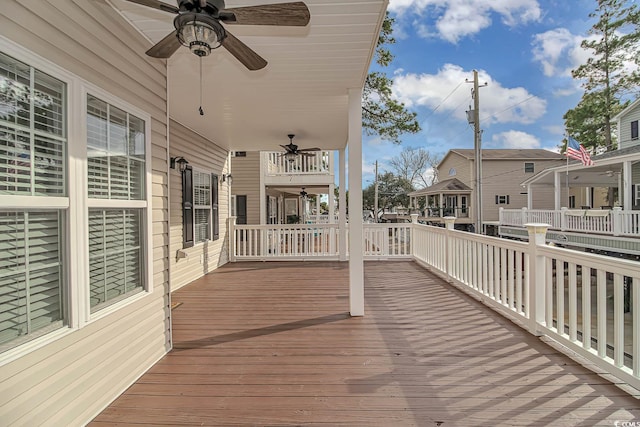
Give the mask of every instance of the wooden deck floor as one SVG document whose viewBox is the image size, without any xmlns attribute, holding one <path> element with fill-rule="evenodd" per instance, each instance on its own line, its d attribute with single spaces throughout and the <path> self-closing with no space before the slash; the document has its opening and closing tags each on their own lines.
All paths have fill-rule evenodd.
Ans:
<svg viewBox="0 0 640 427">
<path fill-rule="evenodd" d="M 615 421 L 640 421 L 640 401 L 553 348 L 411 262 L 366 262 L 366 317 L 348 317 L 348 264 L 335 262 L 232 263 L 174 293 L 173 302 L 183 303 L 173 310 L 174 349 L 92 422 L 96 425 L 214 425 L 443 426 L 548 425 L 613 426 Z"/>
</svg>

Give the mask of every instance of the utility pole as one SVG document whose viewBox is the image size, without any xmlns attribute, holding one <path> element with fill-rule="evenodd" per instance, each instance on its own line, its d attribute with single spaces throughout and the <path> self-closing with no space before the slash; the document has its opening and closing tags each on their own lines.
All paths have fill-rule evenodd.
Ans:
<svg viewBox="0 0 640 427">
<path fill-rule="evenodd" d="M 473 83 L 472 97 L 474 102 L 474 107 L 472 111 L 467 113 L 469 123 L 474 123 L 474 142 L 475 164 L 475 177 L 476 183 L 475 187 L 476 209 L 476 219 L 475 223 L 476 233 L 482 234 L 482 213 L 483 209 L 482 202 L 482 159 L 481 136 L 479 113 L 479 88 L 487 86 L 486 81 L 483 85 L 479 85 L 478 80 L 478 74 L 477 70 L 473 70 L 473 82 L 466 79 L 466 83 Z"/>
<path fill-rule="evenodd" d="M 375 174 L 374 195 L 374 223 L 378 223 L 378 195 L 379 197 L 378 188 L 378 162 L 376 159 L 375 166 Z"/>
</svg>

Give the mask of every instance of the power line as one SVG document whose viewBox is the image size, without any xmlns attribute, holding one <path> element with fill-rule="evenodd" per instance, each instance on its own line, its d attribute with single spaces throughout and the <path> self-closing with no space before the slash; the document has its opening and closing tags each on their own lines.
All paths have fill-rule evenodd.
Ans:
<svg viewBox="0 0 640 427">
<path fill-rule="evenodd" d="M 432 110 L 429 113 L 425 118 L 425 119 L 429 117 L 438 110 L 439 107 L 462 85 L 463 81 L 461 81 L 442 101 Z M 456 109 L 458 108 L 457 106 Z"/>
</svg>

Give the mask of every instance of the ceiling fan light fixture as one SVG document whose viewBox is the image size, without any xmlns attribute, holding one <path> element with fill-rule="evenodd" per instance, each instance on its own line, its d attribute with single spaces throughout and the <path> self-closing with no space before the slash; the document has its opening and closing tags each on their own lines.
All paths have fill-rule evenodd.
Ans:
<svg viewBox="0 0 640 427">
<path fill-rule="evenodd" d="M 292 163 L 296 160 L 297 156 L 298 155 L 292 152 L 288 152 L 284 154 L 285 159 L 290 163 Z"/>
<path fill-rule="evenodd" d="M 191 52 L 200 57 L 207 56 L 210 54 L 211 50 L 220 47 L 222 42 L 226 36 L 226 32 L 220 23 L 208 15 L 200 13 L 185 13 L 177 16 L 174 20 L 174 25 L 177 31 L 177 36 L 181 44 L 189 48 Z"/>
</svg>

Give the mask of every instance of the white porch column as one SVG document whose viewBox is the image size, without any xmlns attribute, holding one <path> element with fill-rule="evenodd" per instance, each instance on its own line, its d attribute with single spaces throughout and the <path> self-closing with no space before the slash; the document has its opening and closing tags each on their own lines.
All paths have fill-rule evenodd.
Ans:
<svg viewBox="0 0 640 427">
<path fill-rule="evenodd" d="M 585 201 L 586 205 L 593 207 L 593 203 L 591 195 L 592 195 L 591 187 L 586 187 L 585 190 Z"/>
<path fill-rule="evenodd" d="M 339 150 L 339 220 L 338 218 L 339 226 L 339 257 L 340 261 L 347 261 L 347 240 L 346 205 L 347 207 L 346 198 L 346 161 L 345 150 Z"/>
<path fill-rule="evenodd" d="M 362 94 L 362 88 L 349 89 L 348 163 L 349 169 L 349 262 L 350 312 L 351 316 L 364 316 L 364 271 L 363 254 L 362 181 L 362 108 L 361 104 Z"/>
<path fill-rule="evenodd" d="M 546 275 L 545 269 L 546 267 L 544 256 L 539 255 L 538 248 L 546 244 L 546 234 L 549 224 L 533 223 L 524 224 L 528 228 L 529 242 L 528 254 L 530 254 L 529 261 L 529 291 L 528 326 L 529 332 L 537 336 L 542 335 L 539 325 L 546 325 L 545 315 L 546 309 L 545 303 L 546 285 L 545 281 Z"/>
<path fill-rule="evenodd" d="M 556 171 L 554 174 L 554 210 L 560 210 L 561 206 L 562 185 L 561 172 Z"/>
<path fill-rule="evenodd" d="M 333 183 L 329 185 L 328 204 L 328 219 L 331 224 L 335 223 L 335 198 L 334 193 L 335 189 L 335 185 Z"/>
<path fill-rule="evenodd" d="M 623 164 L 622 179 L 622 193 L 619 192 L 619 195 L 622 194 L 623 204 L 623 210 L 631 210 L 633 206 L 635 196 L 632 192 L 632 163 L 629 161 L 625 161 Z"/>
<path fill-rule="evenodd" d="M 527 186 L 527 208 L 529 209 L 533 209 L 533 196 L 532 191 L 533 189 L 530 183 Z"/>
<path fill-rule="evenodd" d="M 265 182 L 265 166 L 267 153 L 259 152 L 260 165 L 259 167 L 260 171 L 260 179 L 259 190 L 260 196 L 259 207 L 260 211 L 259 213 L 260 217 L 259 222 L 260 225 L 264 225 L 267 223 L 266 219 L 267 215 L 266 206 L 266 190 L 264 180 Z"/>
</svg>

